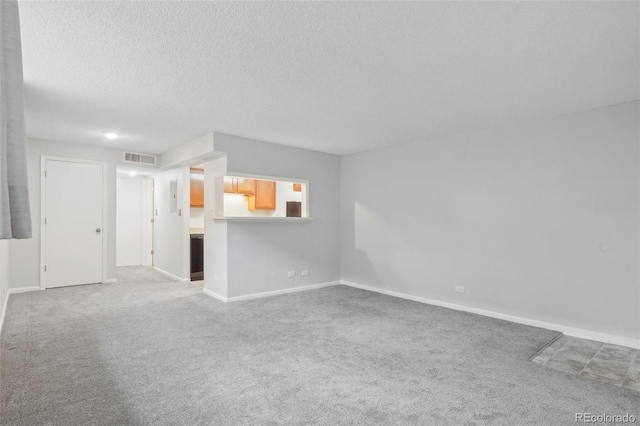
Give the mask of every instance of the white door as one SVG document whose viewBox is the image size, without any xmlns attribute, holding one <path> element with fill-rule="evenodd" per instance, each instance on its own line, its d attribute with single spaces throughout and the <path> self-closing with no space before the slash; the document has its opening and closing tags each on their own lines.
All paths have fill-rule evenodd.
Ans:
<svg viewBox="0 0 640 426">
<path fill-rule="evenodd" d="M 145 193 L 145 201 L 143 215 L 143 232 L 145 244 L 143 244 L 144 249 L 143 265 L 149 266 L 153 266 L 153 243 L 154 221 L 154 194 L 153 179 L 145 179 L 144 183 Z"/>
<path fill-rule="evenodd" d="M 138 266 L 143 265 L 142 254 L 143 256 L 143 220 L 144 214 L 143 210 L 144 198 L 143 186 L 144 182 L 141 178 L 130 178 L 118 177 L 116 185 L 117 196 L 116 199 L 116 266 Z"/>
<path fill-rule="evenodd" d="M 43 231 L 43 258 L 44 268 L 42 281 L 45 288 L 103 282 L 103 223 L 103 164 L 46 159 L 44 164 L 45 168 L 43 207 L 44 218 Z"/>
</svg>

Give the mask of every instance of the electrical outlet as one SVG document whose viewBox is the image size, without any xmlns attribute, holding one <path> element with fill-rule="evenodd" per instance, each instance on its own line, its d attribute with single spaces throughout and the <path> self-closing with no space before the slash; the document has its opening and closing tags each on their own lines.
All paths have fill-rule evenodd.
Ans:
<svg viewBox="0 0 640 426">
<path fill-rule="evenodd" d="M 288 273 L 288 277 L 291 278 L 295 277 L 296 273 L 295 275 L 295 271 L 289 271 Z"/>
<path fill-rule="evenodd" d="M 465 287 L 463 286 L 455 286 L 455 292 L 461 293 L 465 293 Z"/>
<path fill-rule="evenodd" d="M 307 270 L 302 270 L 301 273 L 302 276 L 307 276 L 309 275 L 309 271 Z"/>
</svg>

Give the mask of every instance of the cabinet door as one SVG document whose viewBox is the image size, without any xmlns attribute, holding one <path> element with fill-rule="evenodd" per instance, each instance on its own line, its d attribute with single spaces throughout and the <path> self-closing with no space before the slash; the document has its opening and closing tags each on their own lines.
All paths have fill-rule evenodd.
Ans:
<svg viewBox="0 0 640 426">
<path fill-rule="evenodd" d="M 224 193 L 237 193 L 237 178 L 227 177 L 225 175 L 224 180 Z"/>
<path fill-rule="evenodd" d="M 248 195 L 254 195 L 255 191 L 255 179 L 237 178 L 237 193 Z"/>
<path fill-rule="evenodd" d="M 204 207 L 204 175 L 197 173 L 191 173 L 190 178 L 190 207 Z"/>
<path fill-rule="evenodd" d="M 276 183 L 273 181 L 269 181 L 255 180 L 255 195 L 248 197 L 248 206 L 249 210 L 275 210 L 276 206 Z"/>
</svg>

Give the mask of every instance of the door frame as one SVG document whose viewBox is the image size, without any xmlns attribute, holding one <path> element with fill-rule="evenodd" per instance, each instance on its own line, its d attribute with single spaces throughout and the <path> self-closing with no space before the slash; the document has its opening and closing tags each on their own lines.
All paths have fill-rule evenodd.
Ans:
<svg viewBox="0 0 640 426">
<path fill-rule="evenodd" d="M 45 230 L 46 196 L 46 162 L 49 160 L 74 163 L 81 163 L 95 165 L 100 165 L 102 168 L 102 177 L 103 181 L 102 188 L 102 201 L 103 205 L 102 214 L 102 279 L 101 283 L 106 282 L 108 237 L 107 236 L 108 227 L 107 188 L 107 162 L 55 156 L 41 155 L 40 186 L 40 284 L 40 289 L 45 291 L 44 274 L 44 267 L 46 263 L 45 246 L 46 233 Z"/>
</svg>

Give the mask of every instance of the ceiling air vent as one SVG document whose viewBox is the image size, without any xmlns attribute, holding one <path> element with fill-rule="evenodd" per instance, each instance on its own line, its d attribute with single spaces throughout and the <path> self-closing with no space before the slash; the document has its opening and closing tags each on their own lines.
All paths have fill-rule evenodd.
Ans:
<svg viewBox="0 0 640 426">
<path fill-rule="evenodd" d="M 156 165 L 156 155 L 143 154 L 139 153 L 125 152 L 124 155 L 124 162 L 141 164 L 150 165 Z"/>
</svg>

